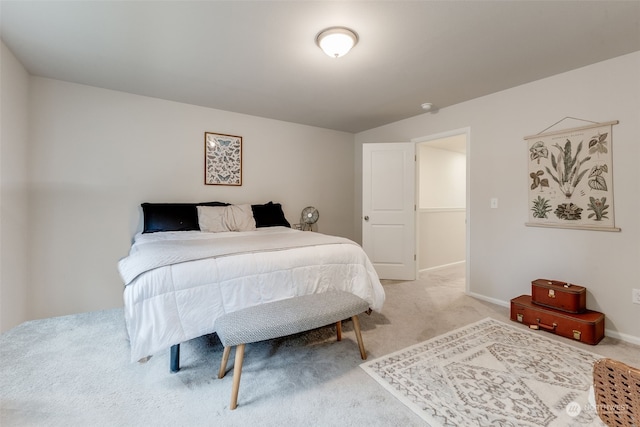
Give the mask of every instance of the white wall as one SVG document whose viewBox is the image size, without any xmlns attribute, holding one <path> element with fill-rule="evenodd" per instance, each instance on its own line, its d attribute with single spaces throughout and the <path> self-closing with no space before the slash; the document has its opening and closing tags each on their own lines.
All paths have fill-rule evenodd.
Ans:
<svg viewBox="0 0 640 427">
<path fill-rule="evenodd" d="M 443 149 L 431 147 L 421 142 L 418 146 L 419 158 L 419 197 L 418 204 L 419 208 L 464 208 L 466 204 L 466 154 Z"/>
<path fill-rule="evenodd" d="M 448 208 L 444 209 L 419 209 L 417 218 L 418 224 L 418 270 L 422 271 L 465 262 L 466 240 L 466 210 L 460 209 Z"/>
<path fill-rule="evenodd" d="M 607 333 L 640 343 L 640 306 L 631 302 L 631 288 L 640 288 L 638 269 L 640 262 L 640 169 L 638 165 L 640 158 L 640 52 L 634 53 L 442 109 L 435 114 L 425 114 L 357 134 L 355 143 L 356 195 L 354 224 L 360 224 L 361 186 L 361 143 L 404 141 L 466 127 L 470 128 L 470 149 L 468 153 L 470 164 L 470 256 L 467 262 L 470 273 L 469 284 L 470 292 L 485 299 L 505 304 L 513 297 L 530 292 L 530 281 L 537 278 L 553 278 L 583 285 L 588 288 L 587 307 L 605 312 Z M 612 120 L 621 121 L 613 130 L 614 187 L 616 226 L 621 227 L 621 232 L 611 232 L 525 227 L 528 215 L 527 190 L 527 152 L 523 137 L 537 133 L 566 116 L 601 122 Z M 585 122 L 567 120 L 554 129 L 579 126 Z M 492 197 L 499 198 L 499 209 L 491 209 L 489 202 Z"/>
<path fill-rule="evenodd" d="M 28 249 L 26 237 L 28 233 L 27 167 L 28 159 L 27 153 L 28 141 L 28 109 L 27 104 L 29 75 L 4 43 L 0 41 L 0 201 L 0 333 L 28 319 L 27 309 L 28 293 Z"/>
<path fill-rule="evenodd" d="M 301 209 L 308 205 L 316 206 L 320 213 L 318 231 L 353 238 L 353 134 L 345 133 L 194 106 L 36 77 L 32 77 L 30 90 L 30 211 L 29 235 L 31 282 L 29 317 L 37 318 L 122 306 L 122 284 L 116 268 L 117 261 L 127 254 L 132 236 L 142 225 L 140 202 L 221 201 L 236 203 L 264 203 L 272 200 L 283 204 L 285 214 L 291 223 L 298 222 Z M 243 185 L 239 187 L 203 185 L 204 131 L 243 136 Z"/>
<path fill-rule="evenodd" d="M 429 146 L 428 143 L 419 143 L 418 148 L 419 171 L 418 176 L 418 215 L 417 220 L 418 240 L 418 269 L 422 271 L 465 261 L 466 241 L 466 154 Z"/>
<path fill-rule="evenodd" d="M 640 287 L 637 271 L 640 260 L 640 173 L 637 164 L 640 157 L 640 52 L 635 53 L 440 110 L 358 134 L 353 145 L 353 135 L 28 76 L 2 44 L 1 210 L 0 233 L 2 256 L 0 291 L 2 329 L 27 319 L 121 306 L 121 284 L 115 264 L 126 253 L 133 233 L 141 228 L 140 203 L 146 201 L 224 200 L 235 203 L 277 200 L 284 204 L 286 216 L 294 223 L 302 207 L 311 204 L 320 209 L 319 231 L 361 240 L 361 143 L 403 141 L 467 127 L 471 129 L 470 248 L 470 292 L 485 299 L 505 303 L 515 296 L 529 292 L 531 280 L 542 276 L 587 285 L 589 307 L 606 313 L 608 333 L 640 343 L 640 305 L 631 304 L 631 289 Z M 526 148 L 522 137 L 538 132 L 567 115 L 597 121 L 620 120 L 613 133 L 616 226 L 623 228 L 620 233 L 524 227 L 527 216 Z M 206 130 L 244 136 L 244 185 L 240 187 L 204 186 L 202 173 L 203 134 Z M 500 209 L 489 209 L 489 198 L 499 197 Z"/>
</svg>

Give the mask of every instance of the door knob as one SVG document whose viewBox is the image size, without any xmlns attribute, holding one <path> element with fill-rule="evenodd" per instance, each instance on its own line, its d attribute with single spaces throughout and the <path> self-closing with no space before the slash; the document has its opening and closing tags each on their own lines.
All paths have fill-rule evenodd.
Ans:
<svg viewBox="0 0 640 427">
<path fill-rule="evenodd" d="M 367 221 L 369 221 L 369 216 L 364 216 L 364 220 Z"/>
</svg>

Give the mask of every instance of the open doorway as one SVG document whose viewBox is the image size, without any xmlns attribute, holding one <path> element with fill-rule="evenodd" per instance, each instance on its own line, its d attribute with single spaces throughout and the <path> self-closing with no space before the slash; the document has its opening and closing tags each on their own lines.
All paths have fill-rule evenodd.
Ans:
<svg viewBox="0 0 640 427">
<path fill-rule="evenodd" d="M 419 276 L 438 270 L 455 268 L 467 277 L 466 268 L 468 254 L 467 187 L 468 166 L 467 155 L 469 133 L 468 128 L 414 140 L 416 144 L 417 163 L 416 172 L 417 179 L 416 206 L 416 239 L 418 268 Z"/>
</svg>

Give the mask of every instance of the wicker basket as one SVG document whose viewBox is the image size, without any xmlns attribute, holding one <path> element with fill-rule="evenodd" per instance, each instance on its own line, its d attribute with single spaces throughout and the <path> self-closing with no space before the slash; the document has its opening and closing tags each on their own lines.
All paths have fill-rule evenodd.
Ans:
<svg viewBox="0 0 640 427">
<path fill-rule="evenodd" d="M 629 366 L 621 362 L 606 358 L 597 361 L 594 365 L 593 373 L 594 381 L 594 388 L 597 412 L 601 420 L 608 426 L 640 427 L 640 369 Z"/>
</svg>

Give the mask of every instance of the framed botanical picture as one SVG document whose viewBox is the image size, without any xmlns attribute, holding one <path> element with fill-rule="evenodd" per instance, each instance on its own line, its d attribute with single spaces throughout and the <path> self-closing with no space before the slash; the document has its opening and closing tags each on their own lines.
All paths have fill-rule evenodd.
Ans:
<svg viewBox="0 0 640 427">
<path fill-rule="evenodd" d="M 529 220 L 526 225 L 567 228 L 574 228 L 609 231 L 621 231 L 615 225 L 613 188 L 612 126 L 618 122 L 614 121 L 530 136 L 526 137 L 528 152 L 528 190 Z"/>
<path fill-rule="evenodd" d="M 238 136 L 205 132 L 204 136 L 205 142 L 205 185 L 231 185 L 238 186 L 242 185 L 242 137 Z"/>
</svg>

